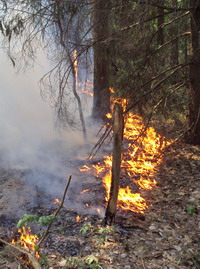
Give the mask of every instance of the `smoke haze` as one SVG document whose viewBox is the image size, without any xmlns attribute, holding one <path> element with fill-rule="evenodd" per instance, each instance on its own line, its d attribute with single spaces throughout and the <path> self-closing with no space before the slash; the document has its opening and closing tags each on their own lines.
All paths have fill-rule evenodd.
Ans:
<svg viewBox="0 0 200 269">
<path fill-rule="evenodd" d="M 27 180 L 54 193 L 58 190 L 63 188 L 63 186 L 59 188 L 59 185 L 54 178 L 65 178 L 72 173 L 68 162 L 75 158 L 77 145 L 83 148 L 83 143 L 82 134 L 78 132 L 73 133 L 69 130 L 59 132 L 54 129 L 54 112 L 50 105 L 42 100 L 38 82 L 43 75 L 47 72 L 50 66 L 44 56 L 40 56 L 39 60 L 40 64 L 36 64 L 34 69 L 22 74 L 17 75 L 11 63 L 5 55 L 1 51 L 0 92 L 0 122 L 1 130 L 0 137 L 1 167 L 5 169 L 20 169 L 31 170 L 26 179 Z M 84 150 L 82 153 L 86 156 L 88 150 Z"/>
</svg>

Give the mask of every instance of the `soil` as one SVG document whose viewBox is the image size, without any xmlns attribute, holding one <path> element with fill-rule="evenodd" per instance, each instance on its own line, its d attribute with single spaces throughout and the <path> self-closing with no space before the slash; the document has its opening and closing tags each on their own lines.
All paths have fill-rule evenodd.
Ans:
<svg viewBox="0 0 200 269">
<path fill-rule="evenodd" d="M 84 189 L 90 188 L 90 192 L 86 192 L 82 201 L 83 208 L 79 210 L 70 207 L 79 197 L 64 206 L 41 247 L 41 253 L 47 257 L 48 265 L 43 262 L 42 268 L 88 268 L 119 269 L 180 269 L 189 268 L 193 269 L 200 268 L 200 151 L 200 147 L 180 143 L 170 147 L 167 153 L 156 177 L 159 186 L 151 190 L 142 192 L 149 206 L 144 215 L 135 214 L 118 210 L 114 226 L 114 232 L 102 236 L 100 226 L 104 219 L 95 212 L 95 208 L 88 210 L 84 204 L 88 201 L 89 207 L 96 206 L 103 207 L 103 189 L 99 181 L 95 181 L 93 185 L 90 180 L 83 185 Z M 52 197 L 29 185 L 24 184 L 21 173 L 13 175 L 12 171 L 0 170 L 0 237 L 8 241 L 12 236 L 11 232 L 22 214 L 27 212 L 42 215 L 48 215 L 54 212 L 58 206 L 52 203 Z M 34 268 L 29 263 L 19 260 L 20 254 L 1 243 L 0 248 L 0 269 Z M 41 227 L 33 225 L 33 232 L 41 232 Z M 86 265 L 86 256 L 93 260 L 90 265 Z M 89 228 L 84 236 L 80 231 L 86 229 L 87 224 Z M 69 257 L 75 261 L 69 264 Z M 77 223 L 77 216 L 81 218 Z M 98 259 L 95 263 L 94 257 Z M 68 259 L 68 265 L 65 264 Z"/>
</svg>

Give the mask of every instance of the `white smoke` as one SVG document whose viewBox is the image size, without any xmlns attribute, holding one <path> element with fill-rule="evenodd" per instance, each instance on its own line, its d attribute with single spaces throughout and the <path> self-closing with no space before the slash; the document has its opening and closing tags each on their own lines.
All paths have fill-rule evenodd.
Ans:
<svg viewBox="0 0 200 269">
<path fill-rule="evenodd" d="M 85 184 L 90 184 L 90 187 L 94 182 L 94 177 L 81 175 L 78 169 L 83 165 L 91 149 L 96 141 L 95 135 L 98 132 L 99 126 L 92 125 L 88 132 L 88 145 L 84 144 L 82 132 L 73 132 L 69 129 L 56 131 L 54 110 L 50 107 L 49 103 L 42 100 L 40 93 L 39 81 L 44 74 L 50 69 L 50 64 L 43 54 L 39 56 L 34 68 L 23 73 L 17 74 L 7 56 L 2 52 L 0 52 L 1 61 L 0 66 L 0 124 L 1 128 L 0 137 L 0 169 L 15 171 L 24 171 L 24 175 L 20 179 L 21 184 L 29 185 L 33 195 L 35 189 L 43 191 L 47 194 L 61 198 L 63 193 L 67 178 L 72 174 L 72 182 L 70 186 L 70 196 L 67 202 L 68 206 L 83 213 L 84 208 L 82 207 L 85 202 L 79 195 Z M 99 214 L 94 206 L 86 209 L 87 213 L 103 215 L 103 207 Z M 9 197 L 4 203 L 8 200 L 14 205 L 13 201 L 14 197 L 18 197 L 19 188 L 16 188 L 16 193 L 11 193 Z M 91 108 L 92 98 L 90 98 L 88 103 L 84 102 L 89 112 Z M 88 199 L 96 198 L 94 193 L 88 194 Z M 32 200 L 34 205 L 36 198 L 30 196 L 30 201 Z"/>
<path fill-rule="evenodd" d="M 1 52 L 0 85 L 0 124 L 1 128 L 0 137 L 0 152 L 1 166 L 7 169 L 37 169 L 60 176 L 64 176 L 68 173 L 66 164 L 67 158 L 75 157 L 75 151 L 77 146 L 83 145 L 82 133 L 74 133 L 69 130 L 58 132 L 54 126 L 54 112 L 48 103 L 43 101 L 40 94 L 39 81 L 42 76 L 49 70 L 50 64 L 44 55 L 40 55 L 34 68 L 23 73 L 17 74 L 7 56 Z"/>
</svg>

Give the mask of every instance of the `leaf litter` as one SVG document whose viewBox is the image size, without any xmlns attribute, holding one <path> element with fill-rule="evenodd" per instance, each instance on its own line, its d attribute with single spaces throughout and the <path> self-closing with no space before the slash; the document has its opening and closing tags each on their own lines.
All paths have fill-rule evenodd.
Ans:
<svg viewBox="0 0 200 269">
<path fill-rule="evenodd" d="M 150 206 L 143 216 L 130 212 L 118 211 L 117 214 L 114 233 L 106 235 L 102 243 L 99 243 L 100 236 L 98 232 L 89 233 L 85 237 L 79 232 L 84 224 L 88 222 L 95 226 L 101 224 L 102 220 L 97 216 L 80 214 L 81 221 L 76 223 L 76 218 L 78 213 L 65 207 L 60 214 L 51 231 L 44 243 L 42 247 L 42 251 L 46 256 L 48 261 L 48 265 L 43 265 L 43 268 L 92 268 L 91 265 L 79 265 L 74 264 L 74 267 L 69 267 L 65 262 L 67 258 L 72 257 L 79 261 L 84 261 L 92 254 L 98 261 L 100 266 L 105 269 L 136 269 L 140 268 L 144 269 L 180 269 L 189 268 L 193 269 L 200 268 L 200 168 L 200 147 L 179 143 L 169 148 L 156 176 L 158 187 L 151 190 L 144 194 Z M 0 257 L 0 268 L 19 268 L 16 262 L 11 259 L 11 251 L 3 253 L 3 247 L 1 246 L 0 252 L 2 253 Z M 40 208 L 37 213 L 46 214 L 45 209 Z"/>
</svg>

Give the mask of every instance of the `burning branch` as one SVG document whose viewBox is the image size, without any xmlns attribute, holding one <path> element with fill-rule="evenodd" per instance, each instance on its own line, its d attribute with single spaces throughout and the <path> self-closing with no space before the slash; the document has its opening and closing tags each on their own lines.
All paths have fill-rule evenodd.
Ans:
<svg viewBox="0 0 200 269">
<path fill-rule="evenodd" d="M 110 221 L 110 225 L 112 222 L 114 217 L 115 217 L 117 205 L 119 188 L 120 171 L 121 163 L 121 155 L 122 147 L 123 131 L 124 127 L 123 118 L 123 110 L 121 104 L 116 103 L 114 107 L 114 111 L 113 116 L 114 120 L 113 125 L 113 148 L 112 169 L 112 175 L 111 180 L 110 195 L 105 215 L 105 223 L 106 225 L 109 219 Z"/>
<path fill-rule="evenodd" d="M 68 181 L 68 182 L 64 191 L 64 193 L 60 204 L 58 208 L 52 215 L 56 217 L 59 213 L 61 209 L 63 206 L 65 200 L 66 194 L 70 184 L 72 177 L 70 174 Z M 49 232 L 50 229 L 53 223 L 54 222 L 50 222 L 50 223 L 47 228 L 43 235 L 38 243 L 38 247 L 40 247 L 40 246 L 46 237 Z"/>
</svg>

